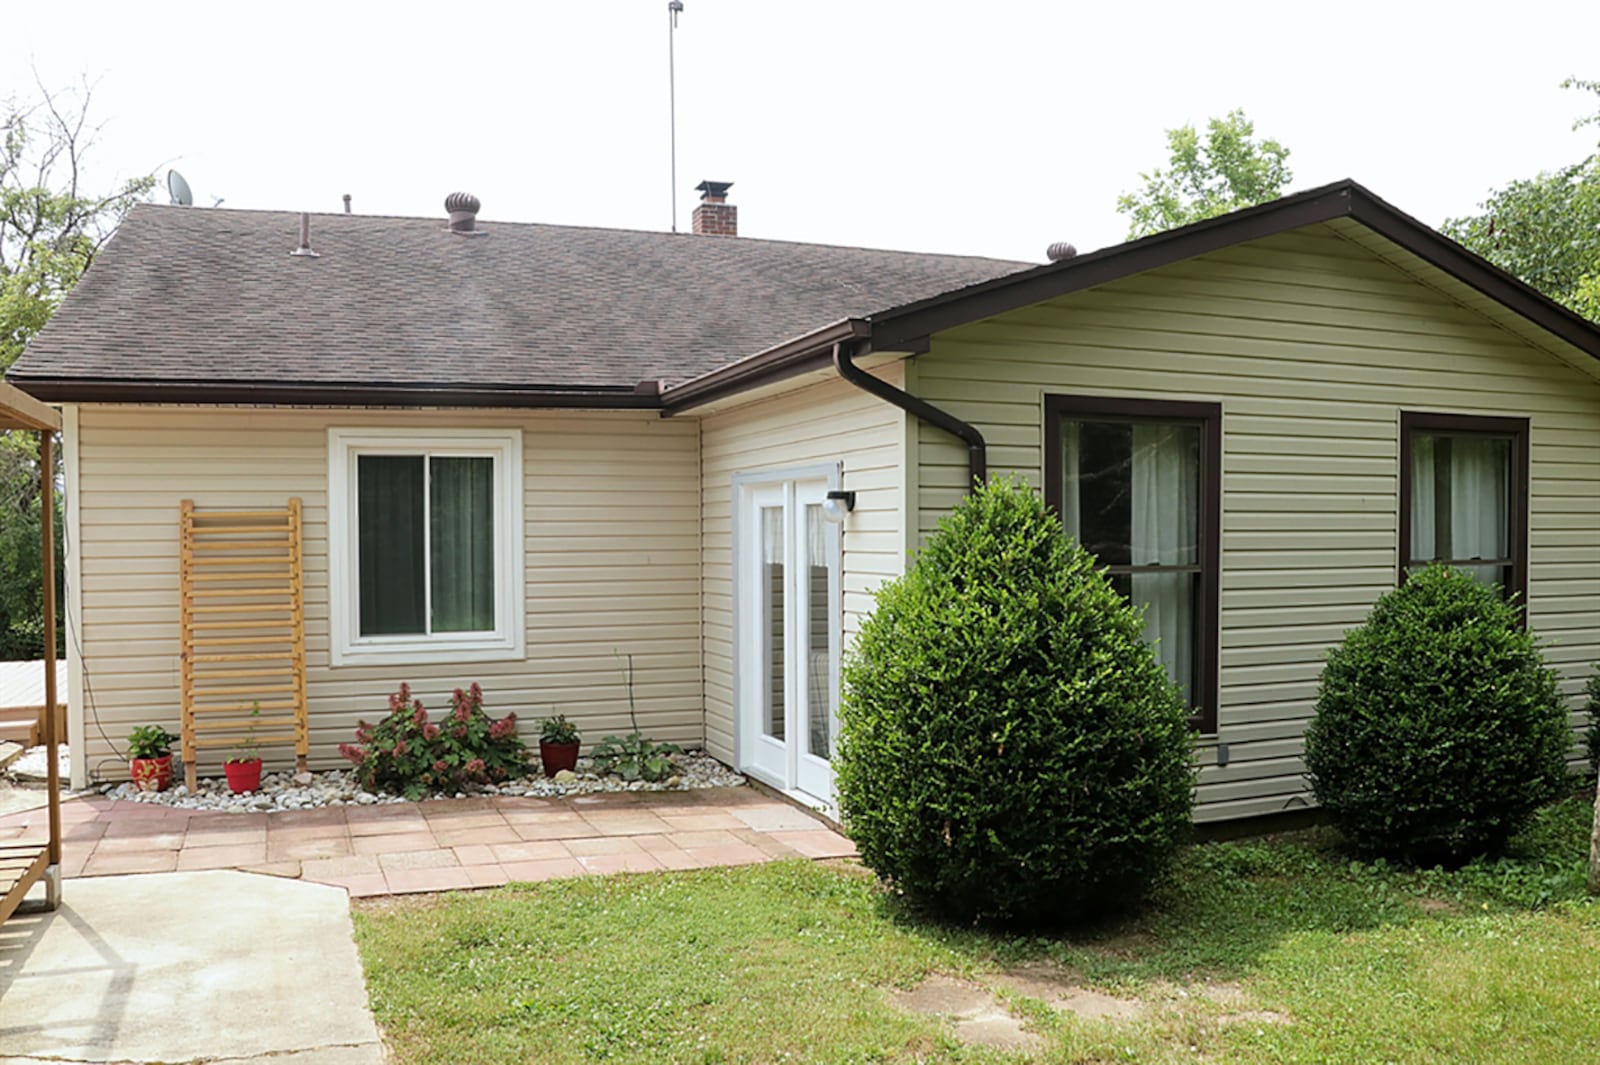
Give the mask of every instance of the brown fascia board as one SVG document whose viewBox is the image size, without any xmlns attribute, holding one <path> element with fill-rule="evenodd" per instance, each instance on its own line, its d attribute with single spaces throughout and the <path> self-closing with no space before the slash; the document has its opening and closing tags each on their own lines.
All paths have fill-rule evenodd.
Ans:
<svg viewBox="0 0 1600 1065">
<path fill-rule="evenodd" d="M 10 379 L 15 386 L 43 402 L 139 403 L 144 404 L 275 404 L 305 406 L 480 407 L 535 409 L 661 409 L 661 398 L 632 386 L 571 388 L 479 387 L 452 385 L 329 385 L 268 382 L 125 381 L 72 378 L 25 377 Z"/>
<path fill-rule="evenodd" d="M 811 332 L 789 340 L 663 391 L 661 396 L 667 416 L 721 399 L 757 386 L 784 380 L 831 364 L 832 349 L 835 344 L 865 338 L 869 332 L 867 323 L 861 319 L 843 319 Z"/>
<path fill-rule="evenodd" d="M 1593 357 L 1600 360 L 1600 324 L 1591 321 L 1408 214 L 1396 208 L 1352 181 L 1352 217 L 1392 242 Z"/>
<path fill-rule="evenodd" d="M 1345 180 L 1240 211 L 898 307 L 871 316 L 871 343 L 877 350 L 900 350 L 934 333 L 1243 243 L 1343 217 L 1350 217 L 1399 246 L 1600 360 L 1600 327 L 1379 198 L 1354 181 Z"/>
</svg>

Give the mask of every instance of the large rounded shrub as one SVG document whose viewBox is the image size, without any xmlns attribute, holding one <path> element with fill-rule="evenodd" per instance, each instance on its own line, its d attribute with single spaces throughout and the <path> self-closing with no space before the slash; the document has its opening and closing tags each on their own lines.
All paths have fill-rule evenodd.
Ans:
<svg viewBox="0 0 1600 1065">
<path fill-rule="evenodd" d="M 945 918 L 1019 924 L 1072 922 L 1139 900 L 1168 866 L 1189 825 L 1193 786 L 1190 730 L 1180 697 L 1143 638 L 1140 617 L 1025 484 L 991 480 L 946 517 L 904 576 L 883 586 L 845 667 L 839 747 L 835 761 L 841 816 L 865 863 L 912 901 Z"/>
<path fill-rule="evenodd" d="M 1424 864 L 1453 863 L 1500 850 L 1540 806 L 1558 795 L 1565 781 L 1565 757 L 1574 742 L 1553 672 L 1545 665 L 1535 637 L 1521 625 L 1518 607 L 1465 573 L 1433 565 L 1380 598 L 1364 625 L 1350 631 L 1330 654 L 1321 679 L 1316 715 L 1306 733 L 1305 761 L 1315 797 L 1337 825 L 1359 849 Z"/>
</svg>

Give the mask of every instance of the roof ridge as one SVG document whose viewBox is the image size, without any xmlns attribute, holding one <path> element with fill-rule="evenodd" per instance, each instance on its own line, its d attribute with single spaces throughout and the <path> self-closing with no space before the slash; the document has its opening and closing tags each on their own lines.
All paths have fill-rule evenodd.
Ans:
<svg viewBox="0 0 1600 1065">
<path fill-rule="evenodd" d="M 752 244 L 810 248 L 998 264 L 1022 268 L 1040 265 L 1034 261 L 952 252 L 936 252 L 753 236 L 715 237 L 699 234 L 624 227 L 478 218 L 478 229 L 490 229 L 500 226 L 639 236 L 666 239 L 734 241 L 747 245 Z M 304 211 L 295 209 L 226 207 L 200 208 L 179 205 L 144 202 L 134 205 L 133 210 L 141 214 L 149 212 L 198 212 L 257 216 L 279 216 L 292 219 L 307 213 L 314 219 L 420 222 L 437 221 L 442 232 L 446 228 L 441 216 L 332 211 Z"/>
</svg>

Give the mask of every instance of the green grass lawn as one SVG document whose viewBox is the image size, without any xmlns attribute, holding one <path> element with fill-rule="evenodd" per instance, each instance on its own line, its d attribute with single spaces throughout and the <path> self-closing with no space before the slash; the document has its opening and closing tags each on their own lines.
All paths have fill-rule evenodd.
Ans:
<svg viewBox="0 0 1600 1065">
<path fill-rule="evenodd" d="M 1409 871 L 1352 860 L 1325 829 L 1259 841 L 1194 846 L 1147 912 L 1110 926 L 1048 937 L 1010 936 L 936 926 L 914 918 L 857 870 L 792 862 L 725 870 L 589 878 L 361 907 L 355 919 L 374 1011 L 401 1063 L 614 1062 L 1342 1062 L 1590 1062 L 1600 1051 L 1600 906 L 1582 898 L 1591 806 L 1571 800 L 1547 809 L 1507 859 L 1454 871 Z M 950 974 L 988 987 L 1041 1041 L 1032 1053 L 964 1045 L 947 1018 L 900 1012 L 888 996 L 932 973 Z M 1086 1019 L 1003 985 L 1002 973 L 1019 966 L 1138 1004 L 1132 1020 Z"/>
</svg>

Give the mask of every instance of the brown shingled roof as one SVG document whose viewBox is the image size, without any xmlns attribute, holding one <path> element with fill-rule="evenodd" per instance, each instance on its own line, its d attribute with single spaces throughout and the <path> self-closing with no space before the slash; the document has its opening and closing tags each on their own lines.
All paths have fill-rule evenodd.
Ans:
<svg viewBox="0 0 1600 1065">
<path fill-rule="evenodd" d="M 480 237 L 451 234 L 440 219 L 331 214 L 311 216 L 311 242 L 319 258 L 296 257 L 298 214 L 138 205 L 47 327 L 36 337 L 8 375 L 27 391 L 51 400 L 109 398 L 114 385 L 167 385 L 186 398 L 198 387 L 267 386 L 400 393 L 427 390 L 629 396 L 641 381 L 685 381 L 834 320 L 861 315 L 1011 273 L 1030 263 L 757 240 L 544 225 L 479 222 Z"/>
</svg>

